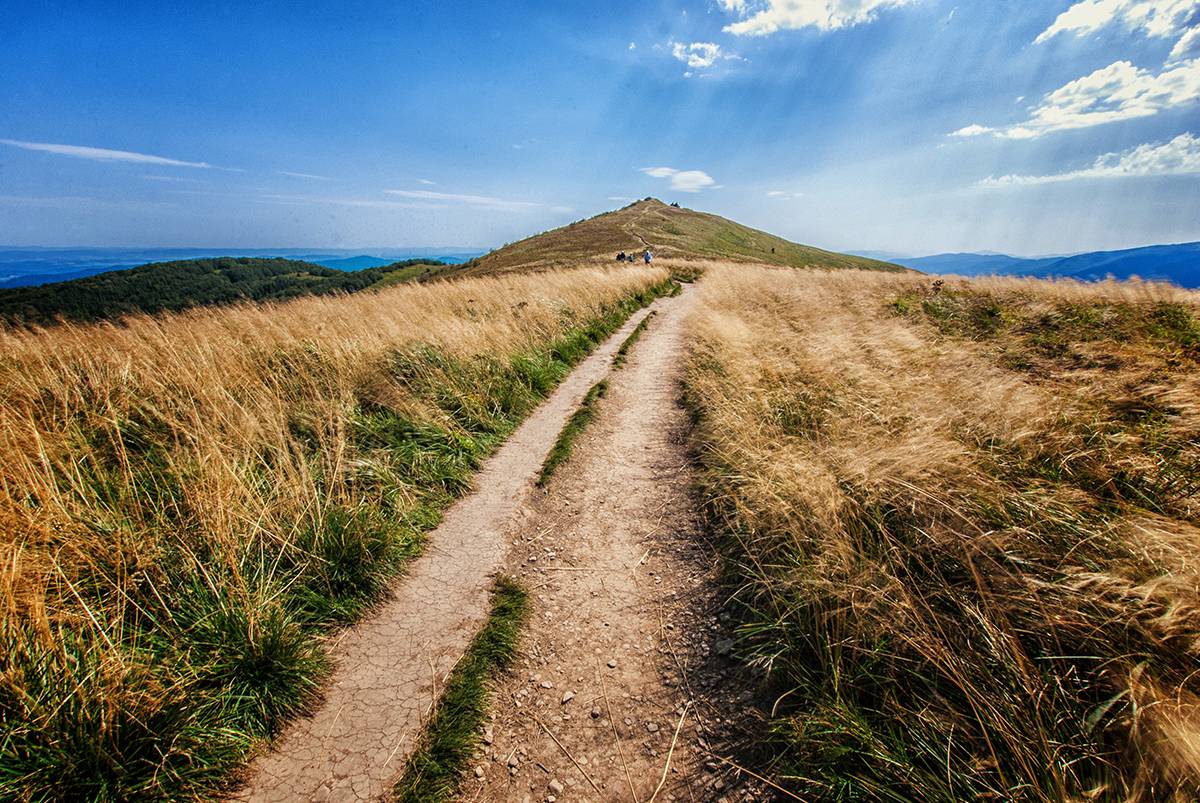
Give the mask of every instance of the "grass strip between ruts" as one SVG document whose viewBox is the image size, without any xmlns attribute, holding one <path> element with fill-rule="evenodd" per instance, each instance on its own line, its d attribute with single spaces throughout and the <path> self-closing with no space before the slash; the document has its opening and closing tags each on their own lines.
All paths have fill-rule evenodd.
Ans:
<svg viewBox="0 0 1200 803">
<path fill-rule="evenodd" d="M 426 803 L 451 799 L 462 778 L 465 765 L 477 746 L 480 728 L 487 711 L 489 680 L 512 665 L 523 622 L 529 611 L 528 593 L 515 581 L 506 577 L 499 577 L 492 588 L 491 612 L 486 623 L 452 673 L 436 710 L 423 738 L 395 789 L 395 799 L 404 803 Z"/>
</svg>

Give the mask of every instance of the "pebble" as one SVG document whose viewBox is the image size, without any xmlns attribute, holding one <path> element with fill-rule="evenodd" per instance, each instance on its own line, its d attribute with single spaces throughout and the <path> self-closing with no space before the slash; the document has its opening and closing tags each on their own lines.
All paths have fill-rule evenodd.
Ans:
<svg viewBox="0 0 1200 803">
<path fill-rule="evenodd" d="M 614 659 L 610 659 L 607 663 L 608 668 L 616 668 L 618 662 Z"/>
<path fill-rule="evenodd" d="M 593 708 L 590 713 L 591 717 L 594 719 L 599 719 L 602 715 L 601 710 L 597 708 Z"/>
<path fill-rule="evenodd" d="M 645 725 L 648 732 L 653 733 L 657 732 L 659 729 L 659 725 L 653 722 L 649 722 Z"/>
<path fill-rule="evenodd" d="M 485 772 L 483 768 L 477 765 L 474 770 L 475 777 L 481 779 L 485 777 Z"/>
<path fill-rule="evenodd" d="M 539 685 L 544 689 L 549 689 L 553 688 L 553 683 L 548 680 L 543 680 Z"/>
<path fill-rule="evenodd" d="M 548 791 L 555 796 L 563 794 L 564 790 L 564 787 L 562 783 L 556 779 L 552 779 L 547 786 Z"/>
<path fill-rule="evenodd" d="M 572 691 L 568 691 L 562 696 L 561 703 L 562 705 L 566 705 L 575 697 L 575 693 Z"/>
<path fill-rule="evenodd" d="M 507 766 L 514 769 L 518 767 L 521 762 L 515 753 L 507 759 Z"/>
</svg>

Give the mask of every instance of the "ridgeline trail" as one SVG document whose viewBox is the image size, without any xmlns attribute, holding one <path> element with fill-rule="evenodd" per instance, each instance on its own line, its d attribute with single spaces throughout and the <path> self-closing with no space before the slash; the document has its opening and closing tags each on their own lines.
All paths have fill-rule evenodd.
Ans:
<svg viewBox="0 0 1200 803">
<path fill-rule="evenodd" d="M 335 801 L 388 799 L 452 670 L 487 617 L 491 579 L 500 571 L 522 577 L 534 601 L 516 672 L 496 692 L 482 758 L 468 769 L 463 798 L 477 800 L 561 799 L 647 801 L 657 785 L 664 800 L 724 787 L 728 772 L 697 747 L 736 741 L 717 726 L 737 702 L 736 674 L 721 667 L 713 595 L 714 560 L 698 536 L 684 440 L 686 413 L 678 403 L 684 325 L 692 290 L 641 310 L 580 365 L 481 468 L 474 491 L 450 507 L 441 525 L 429 535 L 425 553 L 396 581 L 393 595 L 360 624 L 343 632 L 332 649 L 334 672 L 322 702 L 312 715 L 295 723 L 252 763 L 238 801 Z M 610 373 L 610 395 L 601 402 L 600 414 L 545 492 L 533 486 L 545 457 L 588 388 Z M 612 370 L 612 358 L 622 342 L 651 310 L 657 313 L 623 370 Z M 705 674 L 702 693 L 695 686 L 697 674 Z"/>
</svg>

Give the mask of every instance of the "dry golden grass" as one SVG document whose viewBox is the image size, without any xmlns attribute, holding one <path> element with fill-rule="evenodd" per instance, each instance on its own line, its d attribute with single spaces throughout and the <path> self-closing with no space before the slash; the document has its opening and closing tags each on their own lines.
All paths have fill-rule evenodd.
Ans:
<svg viewBox="0 0 1200 803">
<path fill-rule="evenodd" d="M 320 632 L 352 618 L 375 599 L 446 503 L 466 487 L 472 468 L 600 337 L 665 284 L 663 269 L 588 269 L 393 288 L 382 292 L 132 318 L 110 325 L 62 325 L 46 331 L 0 331 L 0 764 L 0 798 L 113 799 L 202 796 L 219 784 L 253 742 L 306 703 L 321 676 Z"/>
<path fill-rule="evenodd" d="M 933 285 L 931 278 L 860 272 L 796 272 L 738 267 L 708 269 L 695 319 L 688 378 L 711 513 L 730 534 L 729 555 L 747 614 L 742 647 L 778 684 L 778 775 L 805 799 L 942 800 L 1194 800 L 1200 785 L 1200 295 L 1159 285 L 991 280 Z"/>
</svg>

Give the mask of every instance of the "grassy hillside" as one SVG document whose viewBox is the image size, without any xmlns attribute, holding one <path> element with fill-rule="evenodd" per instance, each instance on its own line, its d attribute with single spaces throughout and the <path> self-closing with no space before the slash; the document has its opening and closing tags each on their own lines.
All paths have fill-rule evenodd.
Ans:
<svg viewBox="0 0 1200 803">
<path fill-rule="evenodd" d="M 869 259 L 830 252 L 794 243 L 714 215 L 671 206 L 654 199 L 647 199 L 609 213 L 603 214 L 508 245 L 452 270 L 455 274 L 477 275 L 523 268 L 557 266 L 597 257 L 612 261 L 620 251 L 641 253 L 648 246 L 659 256 L 734 260 L 795 267 L 852 268 L 890 270 L 905 270 L 898 266 Z"/>
<path fill-rule="evenodd" d="M 1200 437 L 1200 296 L 1163 285 L 987 280 L 940 286 L 925 278 L 858 272 L 792 272 L 710 269 L 703 282 L 688 380 L 712 521 L 722 530 L 744 620 L 737 649 L 773 680 L 775 777 L 803 800 L 936 801 L 983 800 L 1187 801 L 1200 799 Z"/>
<path fill-rule="evenodd" d="M 372 294 L 317 297 L 128 319 L 125 326 L 69 324 L 44 329 L 0 331 L 0 684 L 0 800 L 209 800 L 252 748 L 310 701 L 324 674 L 328 630 L 352 620 L 384 592 L 386 581 L 421 548 L 422 535 L 469 485 L 474 468 L 597 342 L 668 285 L 664 269 L 580 270 L 399 287 Z"/>
<path fill-rule="evenodd" d="M 349 272 L 295 260 L 264 258 L 216 258 L 154 263 L 127 270 L 112 271 L 85 278 L 36 286 L 0 290 L 0 319 L 10 323 L 47 324 L 59 319 L 90 321 L 132 314 L 180 310 L 195 306 L 211 306 L 246 300 L 278 300 L 302 296 L 352 292 L 392 284 L 432 274 L 445 267 L 442 263 L 414 260 Z"/>
</svg>

